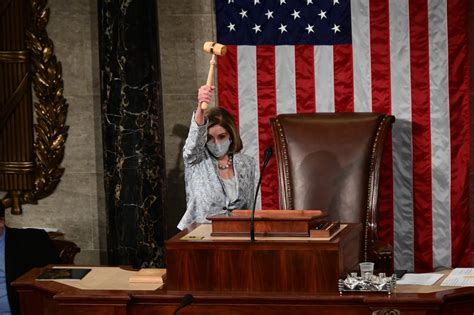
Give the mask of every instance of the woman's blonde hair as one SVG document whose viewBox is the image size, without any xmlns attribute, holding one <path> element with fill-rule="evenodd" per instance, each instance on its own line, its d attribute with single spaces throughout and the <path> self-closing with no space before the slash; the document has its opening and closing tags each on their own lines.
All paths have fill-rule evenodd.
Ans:
<svg viewBox="0 0 474 315">
<path fill-rule="evenodd" d="M 222 126 L 230 135 L 231 143 L 229 149 L 229 153 L 237 153 L 241 151 L 243 147 L 242 141 L 239 133 L 236 126 L 235 121 L 232 115 L 226 110 L 219 107 L 215 107 L 210 109 L 206 112 L 206 116 L 208 119 L 208 128 L 218 125 Z"/>
</svg>

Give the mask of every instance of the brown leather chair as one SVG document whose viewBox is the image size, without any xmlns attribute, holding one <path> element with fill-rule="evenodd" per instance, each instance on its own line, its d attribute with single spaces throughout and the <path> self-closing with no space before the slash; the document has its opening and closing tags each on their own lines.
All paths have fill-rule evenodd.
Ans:
<svg viewBox="0 0 474 315">
<path fill-rule="evenodd" d="M 376 113 L 317 113 L 313 114 L 281 114 L 270 121 L 274 139 L 278 169 L 280 204 L 281 209 L 318 209 L 327 211 L 331 220 L 350 223 L 363 223 L 363 240 L 361 257 L 366 261 L 375 261 L 379 270 L 391 271 L 392 262 L 392 247 L 382 243 L 377 238 L 377 220 L 379 176 L 384 143 L 394 120 L 393 116 Z"/>
</svg>

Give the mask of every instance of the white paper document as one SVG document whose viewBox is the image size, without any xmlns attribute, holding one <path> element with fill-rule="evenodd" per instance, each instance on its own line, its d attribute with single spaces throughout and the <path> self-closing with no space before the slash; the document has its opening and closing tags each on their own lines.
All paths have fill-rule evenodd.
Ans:
<svg viewBox="0 0 474 315">
<path fill-rule="evenodd" d="M 474 286 L 474 268 L 454 268 L 450 273 L 444 280 L 441 284 L 441 286 L 462 286 L 460 287 Z"/>
<path fill-rule="evenodd" d="M 443 275 L 444 274 L 432 273 L 407 273 L 399 280 L 397 280 L 397 285 L 423 285 L 427 286 L 432 285 L 438 281 Z"/>
</svg>

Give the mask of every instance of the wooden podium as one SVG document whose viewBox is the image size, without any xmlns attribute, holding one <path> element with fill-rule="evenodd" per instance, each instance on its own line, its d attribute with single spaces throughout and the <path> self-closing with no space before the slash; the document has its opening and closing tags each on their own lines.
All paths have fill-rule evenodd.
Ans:
<svg viewBox="0 0 474 315">
<path fill-rule="evenodd" d="M 167 289 L 180 291 L 241 292 L 247 293 L 266 292 L 303 292 L 307 293 L 328 292 L 336 292 L 338 279 L 355 268 L 360 260 L 362 229 L 361 224 L 341 224 L 341 230 L 330 239 L 319 239 L 307 237 L 257 237 L 256 242 L 251 242 L 248 236 L 244 237 L 227 236 L 223 237 L 211 236 L 211 224 L 195 225 L 181 232 L 166 242 L 167 262 Z"/>
</svg>

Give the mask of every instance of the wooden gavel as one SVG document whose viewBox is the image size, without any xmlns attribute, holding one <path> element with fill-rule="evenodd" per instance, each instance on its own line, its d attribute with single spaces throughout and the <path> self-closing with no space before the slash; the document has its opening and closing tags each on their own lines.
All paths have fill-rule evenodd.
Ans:
<svg viewBox="0 0 474 315">
<path fill-rule="evenodd" d="M 226 54 L 227 50 L 226 46 L 215 42 L 208 41 L 204 43 L 203 49 L 204 51 L 212 54 L 208 75 L 206 83 L 207 86 L 212 86 L 213 84 L 214 72 L 216 61 L 216 56 L 223 56 Z M 201 102 L 201 107 L 203 110 L 207 109 L 209 103 L 205 102 Z"/>
</svg>

